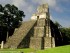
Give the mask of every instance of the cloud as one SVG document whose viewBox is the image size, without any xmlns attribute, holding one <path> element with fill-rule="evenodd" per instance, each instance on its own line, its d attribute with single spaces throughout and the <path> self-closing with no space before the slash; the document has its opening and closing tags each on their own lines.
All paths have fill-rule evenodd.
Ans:
<svg viewBox="0 0 70 53">
<path fill-rule="evenodd" d="M 23 10 L 26 16 L 25 15 L 26 19 L 25 17 L 24 20 L 28 20 L 31 16 L 33 13 L 35 7 L 29 2 L 25 0 L 19 0 L 21 1 L 17 0 L 13 0 L 12 4 L 13 4 L 19 8 L 21 10 Z"/>
<path fill-rule="evenodd" d="M 53 17 L 51 16 L 50 15 L 50 19 L 53 20 Z"/>
<path fill-rule="evenodd" d="M 63 11 L 60 7 L 56 6 L 55 9 L 57 12 L 62 13 Z"/>
<path fill-rule="evenodd" d="M 12 4 L 13 4 L 18 7 L 22 6 L 26 6 L 28 4 L 24 1 L 26 0 L 19 0 L 21 1 L 17 0 L 13 0 Z"/>
<path fill-rule="evenodd" d="M 49 7 L 53 9 L 55 9 L 55 11 L 60 13 L 63 12 L 62 8 L 59 7 L 57 1 L 58 0 L 31 0 L 33 3 L 41 5 L 41 4 L 48 3 Z"/>
<path fill-rule="evenodd" d="M 36 7 L 37 8 L 37 6 L 41 5 L 41 4 L 48 3 L 49 7 L 51 7 L 52 9 L 55 9 L 55 11 L 57 11 L 57 12 L 62 12 L 62 9 L 60 7 L 58 7 L 57 0 L 30 0 L 31 2 L 29 2 L 28 0 L 21 0 L 19 1 L 19 0 L 7 0 L 7 1 L 6 0 L 2 0 L 1 3 L 3 3 L 4 4 L 5 3 L 6 4 L 7 3 L 13 4 L 16 6 L 21 10 L 25 11 L 25 14 L 27 12 L 31 13 L 32 11 L 34 11 Z M 35 6 L 34 4 L 38 4 Z M 32 3 L 31 3 L 32 2 Z"/>
<path fill-rule="evenodd" d="M 58 5 L 56 0 L 29 0 L 31 1 L 25 0 L 6 0 L 8 1 L 4 0 L 0 0 L 0 3 L 4 4 L 11 3 L 9 4 L 14 4 L 16 6 L 21 10 L 23 10 L 26 16 L 26 18 L 28 18 L 35 12 L 33 11 L 36 11 L 36 8 L 40 5 L 46 3 L 48 3 L 49 7 L 53 8 L 54 9 L 58 12 L 61 12 L 61 8 L 56 6 L 58 6 Z M 28 16 L 29 16 L 29 17 L 28 17 Z"/>
<path fill-rule="evenodd" d="M 56 2 L 57 4 L 56 0 L 47 0 L 47 4 L 48 2 L 49 6 L 54 7 L 57 5 Z"/>
<path fill-rule="evenodd" d="M 48 3 L 49 5 L 49 6 L 53 7 L 56 6 L 56 0 L 31 0 L 33 3 L 40 4 Z"/>
<path fill-rule="evenodd" d="M 0 0 L 0 4 L 4 5 L 8 4 L 11 4 L 12 2 L 12 0 Z"/>
<path fill-rule="evenodd" d="M 12 4 L 16 5 L 20 10 L 23 10 L 26 16 L 25 20 L 28 20 L 34 12 L 36 10 L 35 8 L 37 8 L 40 5 L 45 3 L 48 3 L 48 4 L 50 8 L 55 9 L 56 12 L 62 12 L 62 9 L 60 7 L 59 8 L 56 0 L 30 0 L 30 2 L 25 0 L 20 0 L 20 1 L 19 0 L 14 0 L 12 1 Z M 52 16 L 50 16 L 51 19 L 54 20 Z M 31 3 L 32 2 L 32 3 Z M 37 5 L 36 4 L 37 4 Z M 36 6 L 35 5 L 36 5 Z"/>
<path fill-rule="evenodd" d="M 34 8 L 33 5 L 32 5 L 28 2 L 25 0 L 19 0 L 21 1 L 17 0 L 13 0 L 12 4 L 13 4 L 19 8 L 19 9 L 24 10 L 30 12 L 32 12 L 33 8 Z"/>
<path fill-rule="evenodd" d="M 20 0 L 13 0 L 12 4 L 13 4 L 19 8 L 19 9 L 24 11 L 26 15 L 27 14 L 31 14 L 32 10 L 33 11 L 34 8 L 35 7 L 28 2 L 29 1 L 23 0 L 18 1 Z"/>
<path fill-rule="evenodd" d="M 32 12 L 34 8 L 32 5 L 30 5 L 27 10 L 27 11 Z"/>
<path fill-rule="evenodd" d="M 51 15 L 50 14 L 50 19 L 53 21 L 55 21 L 53 16 Z"/>
<path fill-rule="evenodd" d="M 63 0 L 61 1 L 68 2 L 70 1 L 70 0 Z"/>
</svg>

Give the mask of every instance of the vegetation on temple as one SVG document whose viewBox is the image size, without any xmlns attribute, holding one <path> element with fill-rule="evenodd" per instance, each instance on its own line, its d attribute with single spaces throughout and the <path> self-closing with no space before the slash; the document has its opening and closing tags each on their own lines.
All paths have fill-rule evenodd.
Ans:
<svg viewBox="0 0 70 53">
<path fill-rule="evenodd" d="M 8 36 L 10 32 L 15 31 L 13 30 L 17 27 L 19 27 L 19 26 L 23 20 L 24 15 L 25 16 L 23 11 L 20 10 L 14 5 L 7 4 L 3 7 L 0 3 L 0 42 L 4 40 L 5 41 L 4 39 L 6 39 L 6 35 L 8 31 Z"/>
<path fill-rule="evenodd" d="M 60 28 L 60 30 L 64 40 L 64 44 L 68 44 L 70 43 L 70 28 Z M 67 42 L 68 43 L 66 43 L 66 42 Z"/>
<path fill-rule="evenodd" d="M 67 27 L 62 27 L 56 20 L 55 24 L 59 29 L 60 32 L 63 40 L 63 44 L 69 44 L 70 42 L 70 27 L 66 28 Z"/>
</svg>

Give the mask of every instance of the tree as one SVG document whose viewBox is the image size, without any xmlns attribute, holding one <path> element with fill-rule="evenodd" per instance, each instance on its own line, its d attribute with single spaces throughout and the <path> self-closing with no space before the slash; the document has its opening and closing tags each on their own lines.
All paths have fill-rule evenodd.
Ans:
<svg viewBox="0 0 70 53">
<path fill-rule="evenodd" d="M 70 28 L 68 28 L 62 27 L 64 28 L 60 28 L 61 34 L 62 32 L 63 39 L 63 43 L 66 44 L 70 44 Z"/>
<path fill-rule="evenodd" d="M 24 12 L 20 10 L 18 10 L 18 8 L 14 5 L 7 4 L 3 7 L 0 3 L 0 28 L 2 28 L 0 31 L 4 32 L 2 31 L 6 29 L 7 29 L 8 34 L 10 30 L 13 29 L 13 30 L 17 27 L 19 27 L 20 23 L 23 21 L 22 18 L 25 17 Z"/>
<path fill-rule="evenodd" d="M 54 24 L 59 28 L 63 27 L 61 26 L 56 20 Z"/>
<path fill-rule="evenodd" d="M 54 24 L 58 27 L 61 34 L 63 40 L 63 44 L 70 44 L 70 28 L 63 27 L 56 21 Z"/>
</svg>

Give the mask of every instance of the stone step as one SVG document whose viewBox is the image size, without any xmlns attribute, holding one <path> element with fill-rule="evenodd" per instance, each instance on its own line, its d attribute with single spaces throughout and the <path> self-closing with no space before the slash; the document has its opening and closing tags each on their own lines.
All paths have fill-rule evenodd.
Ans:
<svg viewBox="0 0 70 53">
<path fill-rule="evenodd" d="M 15 31 L 13 35 L 11 36 L 13 37 L 10 37 L 4 46 L 4 48 L 17 48 L 17 47 L 20 43 L 30 30 L 34 25 L 36 22 L 37 21 L 26 21 L 28 22 L 23 22 L 21 26 L 17 29 Z"/>
</svg>

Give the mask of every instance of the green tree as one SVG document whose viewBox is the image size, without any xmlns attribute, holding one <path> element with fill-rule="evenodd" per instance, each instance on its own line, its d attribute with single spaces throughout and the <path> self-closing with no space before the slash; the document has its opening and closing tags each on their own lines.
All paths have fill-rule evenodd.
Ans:
<svg viewBox="0 0 70 53">
<path fill-rule="evenodd" d="M 19 27 L 19 26 L 23 20 L 22 19 L 24 16 L 25 18 L 24 12 L 20 10 L 14 5 L 7 4 L 3 7 L 0 3 L 0 28 L 4 28 L 2 29 L 6 28 L 8 33 L 9 33 L 9 30 L 14 29 L 17 27 Z M 0 31 L 2 31 L 1 29 Z"/>
<path fill-rule="evenodd" d="M 56 20 L 54 24 L 58 27 L 58 28 L 61 34 L 63 39 L 63 43 L 66 44 L 70 44 L 70 26 L 69 28 L 63 27 L 62 27 Z"/>
<path fill-rule="evenodd" d="M 63 40 L 64 44 L 70 44 L 70 28 L 66 28 L 62 27 L 64 28 L 60 28 L 61 34 L 62 32 Z"/>
<path fill-rule="evenodd" d="M 59 28 L 63 27 L 61 26 L 56 20 L 54 24 Z"/>
</svg>

